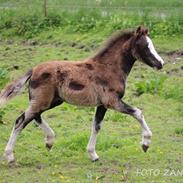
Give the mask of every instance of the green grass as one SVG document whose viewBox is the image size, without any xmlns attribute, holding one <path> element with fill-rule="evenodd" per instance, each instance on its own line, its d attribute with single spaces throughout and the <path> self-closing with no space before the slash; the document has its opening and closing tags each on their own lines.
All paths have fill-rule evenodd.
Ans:
<svg viewBox="0 0 183 183">
<path fill-rule="evenodd" d="M 29 105 L 27 87 L 22 93 L 0 109 L 0 183 L 20 183 L 35 182 L 44 183 L 48 182 L 95 183 L 124 182 L 133 183 L 160 183 L 182 183 L 183 174 L 177 174 L 183 170 L 183 142 L 182 128 L 183 114 L 183 79 L 183 58 L 181 54 L 183 47 L 182 23 L 178 24 L 182 19 L 181 7 L 183 2 L 181 0 L 173 1 L 168 0 L 156 1 L 151 0 L 145 1 L 136 1 L 132 0 L 124 1 L 115 0 L 98 3 L 94 1 L 75 0 L 68 1 L 48 0 L 48 14 L 53 17 L 45 20 L 42 14 L 42 1 L 36 0 L 26 9 L 28 2 L 24 0 L 16 1 L 8 1 L 0 0 L 0 6 L 17 6 L 17 9 L 4 10 L 0 12 L 0 82 L 0 91 L 7 82 L 15 79 L 37 64 L 50 60 L 81 60 L 85 59 L 94 53 L 105 39 L 116 29 L 137 27 L 141 22 L 150 28 L 155 46 L 166 62 L 162 71 L 156 71 L 137 61 L 128 79 L 124 101 L 143 110 L 146 120 L 153 133 L 152 143 L 148 152 L 144 154 L 140 146 L 141 136 L 141 129 L 136 120 L 128 116 L 109 110 L 106 115 L 97 142 L 97 151 L 100 157 L 98 162 L 91 162 L 86 151 L 86 146 L 89 139 L 91 123 L 94 113 L 94 108 L 85 108 L 64 104 L 44 113 L 44 117 L 56 133 L 56 139 L 52 152 L 47 152 L 44 143 L 44 134 L 33 122 L 18 136 L 15 152 L 17 163 L 13 166 L 9 166 L 2 156 L 15 120 Z M 154 13 L 158 17 L 161 12 L 173 17 L 164 22 L 160 19 L 161 24 L 150 18 Z M 67 7 L 70 3 L 76 6 L 87 5 L 84 10 L 77 8 L 73 12 Z M 147 8 L 150 14 L 134 14 L 134 9 L 129 12 L 131 6 L 139 13 Z M 104 6 L 113 8 L 106 8 L 107 18 L 101 18 L 100 13 L 104 10 Z M 89 16 L 82 23 L 80 19 L 88 13 Z M 55 16 L 59 12 L 58 16 L 65 17 L 65 22 Z M 90 23 L 91 17 L 95 17 L 92 26 Z M 177 25 L 175 34 L 170 31 Z M 115 7 L 125 6 L 124 11 Z M 21 30 L 23 34 L 15 34 L 17 30 Z M 98 6 L 93 12 L 90 7 Z M 62 14 L 64 9 L 66 14 Z M 108 15 L 112 15 L 110 20 Z M 141 95 L 137 95 L 140 90 Z"/>
<path fill-rule="evenodd" d="M 17 159 L 17 166 L 9 167 L 3 157 L 3 152 L 11 131 L 14 122 L 20 113 L 25 110 L 28 104 L 27 88 L 22 95 L 18 96 L 7 104 L 3 110 L 6 113 L 1 116 L 3 124 L 0 123 L 0 155 L 1 159 L 0 164 L 0 182 L 27 182 L 29 179 L 32 182 L 77 182 L 79 183 L 90 182 L 172 182 L 180 183 L 183 176 L 164 176 L 166 170 L 177 172 L 182 169 L 182 153 L 183 149 L 182 140 L 182 132 L 181 123 L 183 119 L 182 110 L 182 104 L 181 100 L 176 98 L 177 94 L 177 90 L 172 90 L 173 86 L 182 88 L 182 72 L 181 67 L 183 60 L 182 58 L 177 60 L 175 56 L 166 55 L 166 52 L 174 51 L 182 49 L 182 38 L 167 38 L 163 39 L 155 38 L 154 41 L 158 48 L 161 52 L 166 64 L 162 71 L 155 71 L 141 63 L 136 63 L 128 80 L 128 86 L 124 100 L 128 103 L 143 109 L 146 119 L 153 132 L 153 139 L 151 147 L 147 153 L 143 153 L 139 143 L 141 139 L 141 130 L 139 125 L 133 118 L 110 111 L 106 114 L 102 129 L 98 136 L 97 147 L 97 151 L 101 159 L 95 163 L 91 162 L 85 149 L 90 135 L 90 129 L 92 118 L 94 114 L 94 109 L 73 106 L 65 104 L 44 113 L 44 117 L 49 123 L 56 133 L 56 140 L 52 151 L 48 153 L 44 145 L 44 136 L 40 129 L 31 123 L 21 134 L 18 138 L 15 150 L 15 154 Z M 0 48 L 0 66 L 8 71 L 8 74 L 11 80 L 19 76 L 29 69 L 41 62 L 46 60 L 61 59 L 78 60 L 84 59 L 91 55 L 106 37 L 102 32 L 95 33 L 91 32 L 83 34 L 68 34 L 60 29 L 56 29 L 51 32 L 44 32 L 29 41 L 15 40 L 2 41 Z M 171 92 L 171 96 L 167 98 L 161 95 L 146 92 L 139 96 L 136 96 L 136 83 L 162 77 L 163 74 L 167 78 L 164 80 L 162 88 L 165 87 L 166 91 Z M 150 171 L 151 169 L 161 171 L 157 176 L 148 174 L 138 174 L 138 172 Z M 172 48 L 172 45 L 177 45 L 177 47 Z M 172 44 L 168 44 L 170 40 Z M 173 69 L 177 69 L 175 73 Z"/>
</svg>

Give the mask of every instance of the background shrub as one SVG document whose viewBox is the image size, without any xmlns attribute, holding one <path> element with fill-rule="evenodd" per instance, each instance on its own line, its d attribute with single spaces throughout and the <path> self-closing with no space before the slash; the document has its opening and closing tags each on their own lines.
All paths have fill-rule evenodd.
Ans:
<svg viewBox="0 0 183 183">
<path fill-rule="evenodd" d="M 57 27 L 61 27 L 71 32 L 79 32 L 84 33 L 94 29 L 97 31 L 103 31 L 107 33 L 110 33 L 118 29 L 133 28 L 139 25 L 143 25 L 149 27 L 152 36 L 174 36 L 183 34 L 183 13 L 178 9 L 180 5 L 179 3 L 173 5 L 178 7 L 176 9 L 171 9 L 171 2 L 163 2 L 161 7 L 160 3 L 156 4 L 152 1 L 147 3 L 143 1 L 143 6 L 135 1 L 130 1 L 128 5 L 120 1 L 112 1 L 114 2 L 102 1 L 99 2 L 93 1 L 88 2 L 79 0 L 76 2 L 56 1 L 51 1 L 47 0 L 48 3 L 47 8 L 47 15 L 45 16 L 43 12 L 43 1 L 38 0 L 31 4 L 26 1 L 21 0 L 17 2 L 12 1 L 8 3 L 4 2 L 6 9 L 1 8 L 0 17 L 0 33 L 9 37 L 17 35 L 16 36 L 27 38 L 31 38 L 46 30 Z M 162 12 L 161 9 L 165 5 L 170 8 Z M 151 8 L 145 6 L 151 4 Z M 157 5 L 159 9 L 155 8 Z"/>
<path fill-rule="evenodd" d="M 136 91 L 137 95 L 141 95 L 145 93 L 158 94 L 162 91 L 164 80 L 165 82 L 166 77 L 164 76 L 153 76 L 153 78 L 148 79 L 141 81 L 140 81 L 135 84 L 136 88 Z"/>
</svg>

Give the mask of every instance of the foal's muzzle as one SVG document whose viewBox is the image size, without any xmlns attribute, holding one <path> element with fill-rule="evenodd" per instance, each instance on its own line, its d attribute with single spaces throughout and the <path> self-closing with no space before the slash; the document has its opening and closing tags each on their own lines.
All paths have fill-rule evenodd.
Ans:
<svg viewBox="0 0 183 183">
<path fill-rule="evenodd" d="M 163 67 L 162 63 L 161 65 L 160 63 L 157 67 L 158 70 L 162 69 Z"/>
<path fill-rule="evenodd" d="M 154 67 L 158 69 L 158 70 L 162 69 L 164 64 L 163 63 L 158 61 L 158 63 L 157 61 Z"/>
</svg>

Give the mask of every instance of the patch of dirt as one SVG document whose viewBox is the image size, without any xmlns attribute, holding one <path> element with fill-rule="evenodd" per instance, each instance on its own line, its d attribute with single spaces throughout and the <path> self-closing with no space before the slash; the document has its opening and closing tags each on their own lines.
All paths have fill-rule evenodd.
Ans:
<svg viewBox="0 0 183 183">
<path fill-rule="evenodd" d="M 38 41 L 34 40 L 25 40 L 21 42 L 22 45 L 27 46 L 35 46 L 39 44 Z"/>
<path fill-rule="evenodd" d="M 76 47 L 79 49 L 84 49 L 85 47 L 85 45 L 81 44 Z"/>
<path fill-rule="evenodd" d="M 72 42 L 71 41 L 70 46 L 73 47 L 77 46 L 77 43 L 76 42 Z"/>
<path fill-rule="evenodd" d="M 176 162 L 182 164 L 183 162 L 183 158 L 182 157 L 178 157 L 176 160 Z"/>
<path fill-rule="evenodd" d="M 165 52 L 160 53 L 163 54 L 161 55 L 165 57 L 164 60 L 165 60 L 165 64 L 170 65 L 175 65 L 171 67 L 175 67 L 173 68 L 169 68 L 169 70 L 167 66 L 165 70 L 166 74 L 171 75 L 175 75 L 179 77 L 182 77 L 183 75 L 183 71 L 182 73 L 183 67 L 183 65 L 180 66 L 180 64 L 183 64 L 183 50 L 177 50 L 179 51 Z"/>
<path fill-rule="evenodd" d="M 19 70 L 19 65 L 13 65 L 12 67 L 14 68 L 12 69 Z"/>
<path fill-rule="evenodd" d="M 97 171 L 103 173 L 108 173 L 117 174 L 122 173 L 118 170 L 113 168 L 106 168 L 108 167 L 104 168 L 100 170 Z"/>
<path fill-rule="evenodd" d="M 172 57 L 177 58 L 178 57 L 183 58 L 183 50 L 178 50 L 180 51 L 174 51 L 166 53 L 167 55 Z"/>
<path fill-rule="evenodd" d="M 60 42 L 58 42 L 53 45 L 56 47 L 61 47 L 62 43 Z"/>
<path fill-rule="evenodd" d="M 182 67 L 180 68 L 174 68 L 170 70 L 166 71 L 166 73 L 170 75 L 173 74 L 177 74 L 179 71 L 180 69 L 181 71 Z"/>
<path fill-rule="evenodd" d="M 49 118 L 54 118 L 58 116 L 55 114 L 50 114 L 46 117 Z"/>
<path fill-rule="evenodd" d="M 181 50 L 177 51 L 175 51 L 164 53 L 166 52 L 162 52 L 162 55 L 166 56 L 168 59 L 167 60 L 168 62 L 173 64 L 180 63 L 180 61 L 183 61 L 183 51 Z"/>
<path fill-rule="evenodd" d="M 45 165 L 41 164 L 37 164 L 35 167 L 40 170 L 45 168 Z"/>
<path fill-rule="evenodd" d="M 183 66 L 182 66 L 178 68 L 174 68 L 170 70 L 165 71 L 167 75 L 168 74 L 170 76 L 174 75 L 175 76 L 176 75 L 178 77 L 183 77 L 183 71 L 182 73 L 183 67 Z"/>
</svg>

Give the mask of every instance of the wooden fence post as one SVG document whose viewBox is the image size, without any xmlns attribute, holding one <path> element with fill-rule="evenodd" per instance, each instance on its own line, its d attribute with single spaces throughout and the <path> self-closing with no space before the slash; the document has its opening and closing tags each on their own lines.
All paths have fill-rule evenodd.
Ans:
<svg viewBox="0 0 183 183">
<path fill-rule="evenodd" d="M 43 5 L 44 12 L 44 16 L 47 17 L 47 0 L 44 0 L 44 7 Z"/>
</svg>

